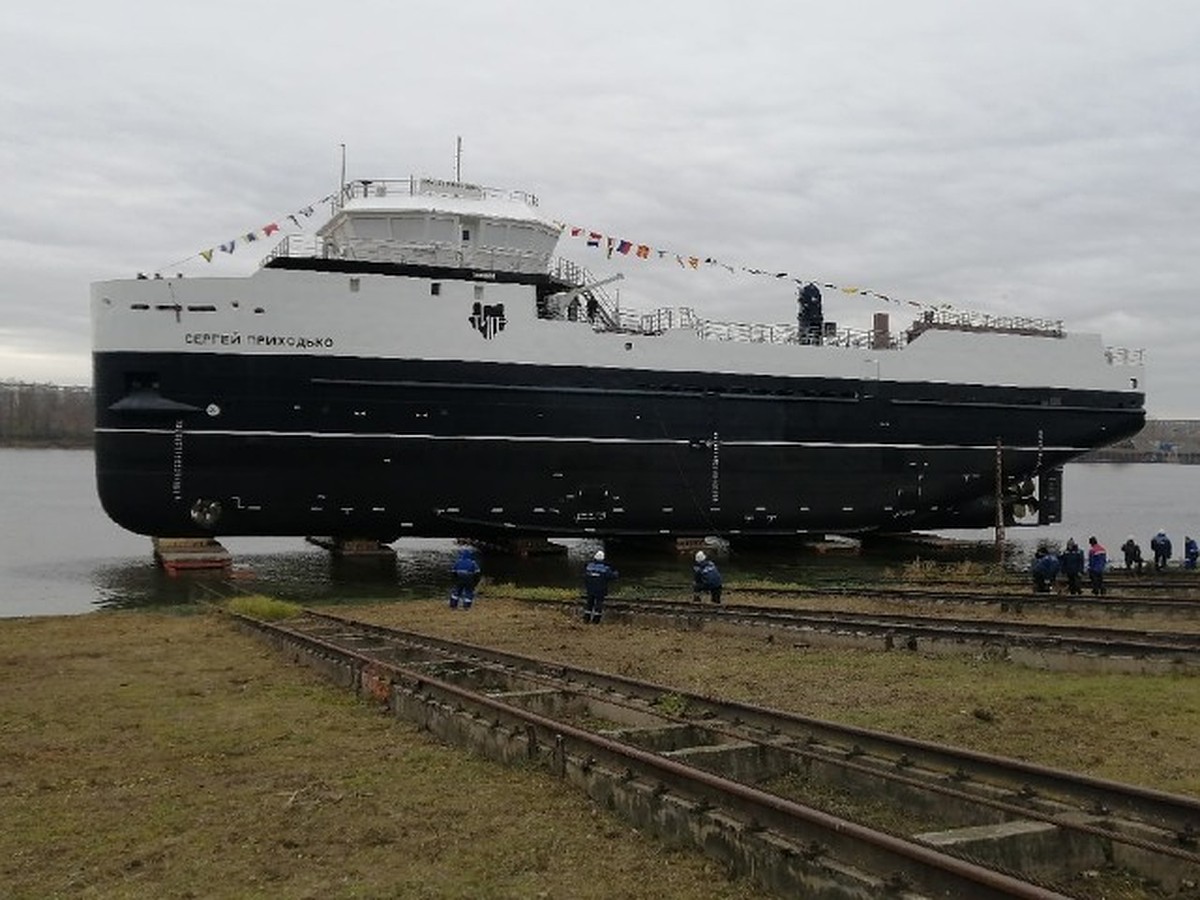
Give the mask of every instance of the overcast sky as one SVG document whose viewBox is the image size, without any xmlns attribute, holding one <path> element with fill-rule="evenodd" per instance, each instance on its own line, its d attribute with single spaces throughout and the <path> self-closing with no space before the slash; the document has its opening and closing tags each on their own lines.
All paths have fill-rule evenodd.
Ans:
<svg viewBox="0 0 1200 900">
<path fill-rule="evenodd" d="M 253 272 L 269 242 L 205 261 L 196 254 L 311 204 L 336 188 L 344 143 L 349 178 L 455 175 L 455 137 L 463 137 L 463 180 L 536 192 L 546 212 L 563 222 L 672 252 L 665 261 L 619 258 L 623 306 L 692 305 L 706 319 L 794 323 L 794 283 L 745 273 L 754 268 L 993 314 L 1061 318 L 1069 330 L 1099 331 L 1107 343 L 1146 351 L 1149 412 L 1157 418 L 1200 418 L 1197 298 L 1200 270 L 1200 5 L 1193 0 L 843 0 L 839 2 L 437 2 L 163 2 L 45 0 L 8 5 L 0 17 L 0 151 L 5 190 L 0 236 L 0 378 L 89 383 L 88 283 L 157 270 L 191 276 Z M 910 307 L 826 291 L 826 318 L 853 325 L 890 311 L 895 331 L 909 322 Z M 617 265 L 565 236 L 560 249 L 601 274 Z M 675 254 L 717 258 L 735 268 L 679 269 Z"/>
</svg>

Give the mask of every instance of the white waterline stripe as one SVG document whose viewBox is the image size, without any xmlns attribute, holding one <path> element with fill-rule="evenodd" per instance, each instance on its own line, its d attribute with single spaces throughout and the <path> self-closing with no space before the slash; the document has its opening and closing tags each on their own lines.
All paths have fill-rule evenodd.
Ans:
<svg viewBox="0 0 1200 900">
<path fill-rule="evenodd" d="M 205 436 L 334 439 L 375 439 L 417 441 L 462 441 L 477 442 L 660 445 L 690 446 L 695 443 L 704 444 L 703 440 L 578 437 L 497 435 L 450 435 L 381 433 L 211 430 L 183 430 L 183 434 L 192 438 Z M 722 447 L 792 447 L 818 449 L 891 449 L 914 450 L 996 450 L 996 444 L 944 444 L 806 441 L 732 441 L 719 441 Z M 1023 446 L 1003 445 L 1003 450 L 1029 452 L 1088 452 L 1091 447 L 1059 446 Z M 125 428 L 98 428 L 94 432 L 112 434 L 176 435 L 175 429 Z"/>
</svg>

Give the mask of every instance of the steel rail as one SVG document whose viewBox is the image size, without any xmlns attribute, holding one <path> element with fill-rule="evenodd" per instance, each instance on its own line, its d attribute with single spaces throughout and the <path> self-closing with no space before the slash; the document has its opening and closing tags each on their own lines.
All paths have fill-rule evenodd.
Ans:
<svg viewBox="0 0 1200 900">
<path fill-rule="evenodd" d="M 1065 606 L 1075 608 L 1089 608 L 1123 614 L 1131 610 L 1200 616 L 1200 583 L 1186 587 L 1197 593 L 1196 597 L 1151 598 L 1113 593 L 1114 583 L 1106 581 L 1106 595 L 1033 592 L 1028 584 L 1022 585 L 1023 590 L 1010 589 L 1006 586 L 982 584 L 976 587 L 952 589 L 940 589 L 923 582 L 921 586 L 905 587 L 885 586 L 874 583 L 853 583 L 830 586 L 769 587 L 731 583 L 725 585 L 727 593 L 794 598 L 824 597 L 914 601 L 949 604 L 956 603 L 971 605 L 1007 605 L 1028 603 L 1037 607 Z M 687 585 L 651 582 L 638 583 L 642 590 L 659 594 L 675 594 L 690 593 Z M 1169 591 L 1173 586 L 1160 586 Z"/>
</svg>

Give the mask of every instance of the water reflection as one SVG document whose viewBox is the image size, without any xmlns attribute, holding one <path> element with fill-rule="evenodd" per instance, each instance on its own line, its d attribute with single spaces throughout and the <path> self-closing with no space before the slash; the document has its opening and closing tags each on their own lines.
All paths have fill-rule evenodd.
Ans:
<svg viewBox="0 0 1200 900">
<path fill-rule="evenodd" d="M 232 569 L 191 570 L 172 575 L 162 570 L 147 553 L 146 560 L 118 562 L 96 568 L 93 573 L 97 607 L 112 609 L 163 607 L 214 600 L 237 592 L 260 593 L 302 604 L 312 604 L 426 596 L 431 585 L 443 579 L 456 551 L 452 541 L 423 542 L 421 546 L 398 546 L 396 556 L 344 560 L 318 548 L 241 554 L 235 553 Z"/>
<path fill-rule="evenodd" d="M 93 570 L 91 580 L 95 590 L 95 607 L 112 609 L 167 607 L 197 603 L 219 597 L 225 573 L 196 572 L 182 578 L 170 577 L 150 559 L 143 561 L 124 561 L 101 564 Z"/>
</svg>

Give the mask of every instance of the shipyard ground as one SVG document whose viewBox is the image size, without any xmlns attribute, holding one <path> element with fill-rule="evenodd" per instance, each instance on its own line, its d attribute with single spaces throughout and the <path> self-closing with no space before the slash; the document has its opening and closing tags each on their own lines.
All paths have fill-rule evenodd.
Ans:
<svg viewBox="0 0 1200 900">
<path fill-rule="evenodd" d="M 112 612 L 72 618 L 0 620 L 0 718 L 5 828 L 0 833 L 0 877 L 11 896 L 243 896 L 750 897 L 758 893 L 690 851 L 673 851 L 637 833 L 539 772 L 508 769 L 449 748 L 279 658 L 214 615 Z M 471 613 L 453 613 L 437 601 L 380 604 L 341 612 L 759 703 L 988 750 L 1181 793 L 1200 792 L 1194 761 L 1200 730 L 1193 678 L 1048 673 L 985 660 L 782 647 L 751 639 L 619 626 L 585 628 L 573 619 L 482 594 Z"/>
</svg>

